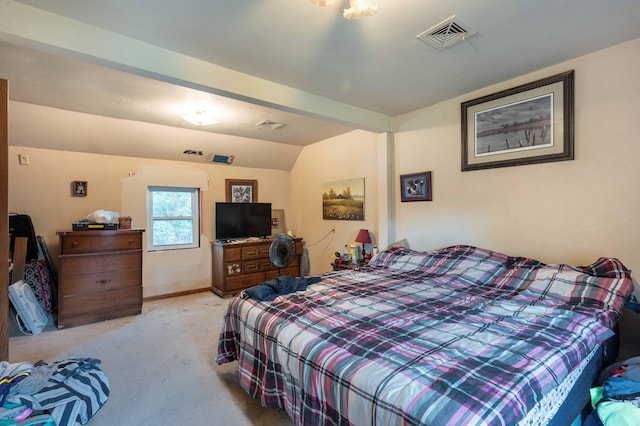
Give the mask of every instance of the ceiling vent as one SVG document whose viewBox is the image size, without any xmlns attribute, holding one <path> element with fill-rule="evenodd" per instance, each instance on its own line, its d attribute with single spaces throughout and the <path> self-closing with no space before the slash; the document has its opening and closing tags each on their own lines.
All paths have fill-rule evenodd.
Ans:
<svg viewBox="0 0 640 426">
<path fill-rule="evenodd" d="M 214 154 L 211 159 L 211 162 L 215 163 L 232 164 L 235 158 L 235 156 L 231 155 L 230 156 Z"/>
<path fill-rule="evenodd" d="M 465 40 L 477 32 L 469 25 L 454 15 L 431 28 L 416 36 L 421 41 L 437 49 L 442 49 L 450 46 Z"/>
<path fill-rule="evenodd" d="M 285 125 L 284 123 L 280 123 L 267 120 L 263 120 L 255 124 L 258 127 L 269 127 L 274 130 L 278 129 L 284 126 Z"/>
</svg>

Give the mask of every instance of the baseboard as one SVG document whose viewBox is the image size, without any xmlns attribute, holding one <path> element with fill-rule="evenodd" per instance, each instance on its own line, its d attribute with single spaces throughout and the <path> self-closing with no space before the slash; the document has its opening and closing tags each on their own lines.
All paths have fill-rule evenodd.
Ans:
<svg viewBox="0 0 640 426">
<path fill-rule="evenodd" d="M 143 298 L 143 303 L 148 302 L 165 299 L 193 294 L 198 293 L 210 291 L 211 287 L 206 287 L 204 288 L 195 289 L 178 292 L 159 295 L 147 297 Z"/>
</svg>

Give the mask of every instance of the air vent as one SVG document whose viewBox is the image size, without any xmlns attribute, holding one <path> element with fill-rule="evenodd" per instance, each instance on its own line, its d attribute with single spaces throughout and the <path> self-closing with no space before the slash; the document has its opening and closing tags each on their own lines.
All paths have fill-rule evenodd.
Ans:
<svg viewBox="0 0 640 426">
<path fill-rule="evenodd" d="M 278 129 L 284 126 L 285 125 L 284 123 L 280 123 L 267 120 L 263 120 L 255 124 L 258 127 L 269 127 L 274 130 Z"/>
<path fill-rule="evenodd" d="M 463 21 L 454 15 L 442 22 L 416 36 L 419 40 L 437 49 L 448 47 L 466 39 L 476 33 L 474 29 Z"/>
<path fill-rule="evenodd" d="M 232 164 L 235 158 L 235 156 L 231 155 L 232 156 L 220 155 L 214 154 L 211 159 L 212 162 L 217 163 Z"/>
</svg>

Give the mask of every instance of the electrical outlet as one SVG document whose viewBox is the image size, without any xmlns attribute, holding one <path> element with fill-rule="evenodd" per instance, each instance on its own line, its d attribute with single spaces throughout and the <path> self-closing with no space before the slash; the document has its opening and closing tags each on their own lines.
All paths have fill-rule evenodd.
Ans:
<svg viewBox="0 0 640 426">
<path fill-rule="evenodd" d="M 19 164 L 22 165 L 29 165 L 30 163 L 30 158 L 29 154 L 19 154 Z"/>
</svg>

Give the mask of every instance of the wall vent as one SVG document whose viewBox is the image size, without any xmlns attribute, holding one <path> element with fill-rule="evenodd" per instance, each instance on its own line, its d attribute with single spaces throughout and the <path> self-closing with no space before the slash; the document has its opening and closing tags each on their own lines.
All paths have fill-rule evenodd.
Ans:
<svg viewBox="0 0 640 426">
<path fill-rule="evenodd" d="M 437 49 L 445 48 L 465 40 L 477 32 L 469 25 L 454 15 L 416 36 L 421 41 Z"/>
</svg>

